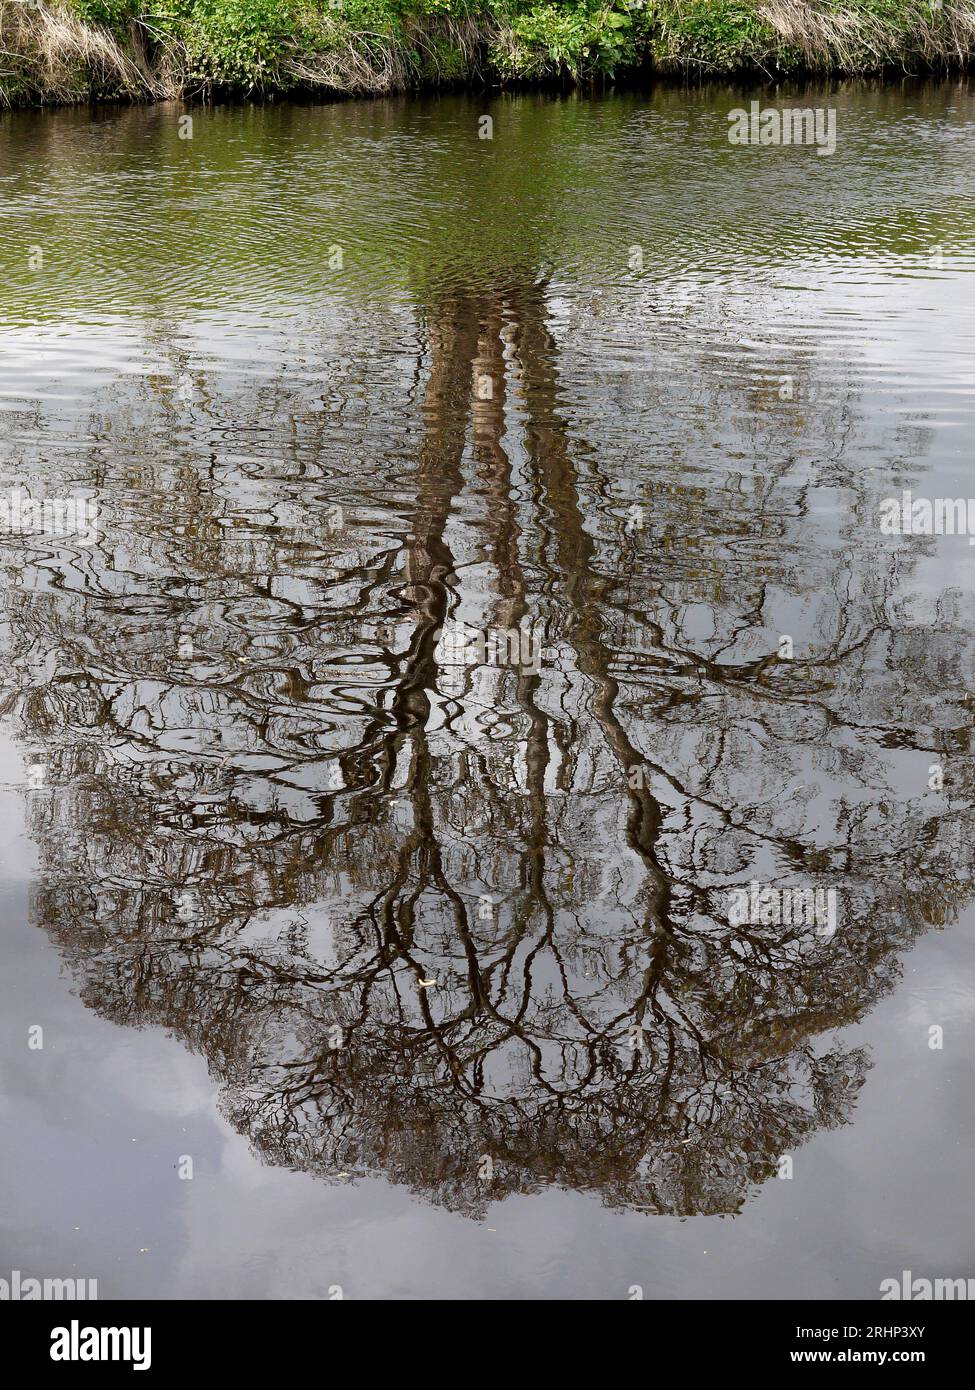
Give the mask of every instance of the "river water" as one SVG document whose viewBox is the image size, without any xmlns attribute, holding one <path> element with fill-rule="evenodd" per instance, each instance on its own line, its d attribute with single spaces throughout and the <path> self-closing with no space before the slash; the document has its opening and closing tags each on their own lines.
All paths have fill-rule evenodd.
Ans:
<svg viewBox="0 0 975 1390">
<path fill-rule="evenodd" d="M 883 1278 L 975 1276 L 971 1188 L 975 555 L 965 535 L 887 534 L 882 502 L 975 495 L 975 87 L 960 80 L 769 93 L 722 87 L 589 96 L 457 96 L 341 104 L 89 109 L 0 116 L 0 671 L 3 708 L 0 1275 L 97 1278 L 99 1296 L 373 1298 L 878 1298 Z M 837 150 L 730 145 L 727 112 L 755 99 L 836 110 Z"/>
</svg>

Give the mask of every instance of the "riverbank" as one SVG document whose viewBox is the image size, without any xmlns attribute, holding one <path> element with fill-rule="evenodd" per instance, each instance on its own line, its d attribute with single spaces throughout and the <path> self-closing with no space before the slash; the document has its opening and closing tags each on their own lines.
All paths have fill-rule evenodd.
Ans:
<svg viewBox="0 0 975 1390">
<path fill-rule="evenodd" d="M 95 98 L 166 99 L 226 94 L 267 96 L 292 90 L 355 95 L 390 93 L 431 86 L 536 83 L 588 84 L 653 73 L 701 76 L 749 72 L 770 78 L 797 73 L 860 74 L 895 69 L 909 72 L 968 65 L 975 50 L 975 10 L 954 0 L 658 0 L 350 0 L 0 0 L 0 105 L 65 103 Z"/>
</svg>

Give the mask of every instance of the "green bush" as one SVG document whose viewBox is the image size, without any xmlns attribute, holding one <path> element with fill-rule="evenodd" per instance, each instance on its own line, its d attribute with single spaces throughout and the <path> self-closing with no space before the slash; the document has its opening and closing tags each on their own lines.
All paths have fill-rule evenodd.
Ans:
<svg viewBox="0 0 975 1390">
<path fill-rule="evenodd" d="M 298 32 L 301 12 L 297 0 L 192 0 L 186 11 L 181 31 L 194 77 L 215 85 L 238 88 L 248 91 L 286 85 L 279 71 L 278 62 L 287 44 Z"/>
<path fill-rule="evenodd" d="M 100 25 L 120 31 L 126 27 L 129 20 L 139 14 L 144 9 L 139 0 L 73 0 L 73 9 L 88 23 Z"/>
<path fill-rule="evenodd" d="M 550 0 L 536 0 L 531 5 L 509 9 L 510 36 L 497 45 L 494 61 L 504 75 L 518 77 L 539 77 L 549 75 L 565 75 L 574 79 L 593 74 L 611 74 L 619 68 L 636 63 L 640 51 L 638 43 L 644 23 L 640 10 L 633 10 L 625 3 L 608 3 L 604 0 L 581 0 L 569 5 Z"/>
<path fill-rule="evenodd" d="M 678 4 L 673 0 L 648 0 L 647 20 L 660 39 L 662 52 L 711 68 L 731 70 L 754 61 L 775 45 L 775 33 L 750 0 L 691 0 Z"/>
</svg>

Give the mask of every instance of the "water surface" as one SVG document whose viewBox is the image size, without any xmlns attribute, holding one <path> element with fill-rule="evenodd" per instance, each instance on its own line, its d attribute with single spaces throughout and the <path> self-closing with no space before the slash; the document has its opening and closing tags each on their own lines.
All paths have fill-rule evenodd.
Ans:
<svg viewBox="0 0 975 1390">
<path fill-rule="evenodd" d="M 807 89 L 802 104 L 837 108 L 838 151 L 730 147 L 726 114 L 754 94 L 735 90 L 195 108 L 192 140 L 179 139 L 180 106 L 8 115 L 0 119 L 0 482 L 4 495 L 82 499 L 98 507 L 97 537 L 0 533 L 4 733 L 0 1271 L 98 1278 L 101 1297 L 596 1298 L 877 1297 L 883 1277 L 973 1275 L 971 1203 L 974 553 L 963 536 L 889 537 L 877 525 L 883 498 L 968 496 L 975 406 L 975 97 L 962 81 Z M 730 920 L 730 891 L 754 883 L 835 893 L 838 929 Z M 490 645 L 513 631 L 538 644 L 526 661 Z M 467 660 L 447 640 L 462 625 L 488 641 Z"/>
</svg>

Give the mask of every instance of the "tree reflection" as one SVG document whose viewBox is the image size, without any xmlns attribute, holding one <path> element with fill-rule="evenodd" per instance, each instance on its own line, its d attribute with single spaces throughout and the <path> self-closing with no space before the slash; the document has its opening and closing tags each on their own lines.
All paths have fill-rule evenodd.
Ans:
<svg viewBox="0 0 975 1390">
<path fill-rule="evenodd" d="M 133 419 L 169 422 L 175 461 L 155 462 L 144 425 L 94 444 L 86 465 L 113 500 L 104 538 L 88 553 L 34 543 L 7 592 L 8 708 L 48 775 L 28 804 L 43 863 L 33 911 L 77 976 L 87 1005 L 122 1024 L 165 1026 L 207 1058 L 231 1119 L 268 1161 L 324 1176 L 374 1171 L 453 1208 L 477 1215 L 491 1199 L 552 1184 L 599 1193 L 606 1202 L 677 1214 L 733 1211 L 813 1131 L 850 1118 L 868 1058 L 835 1035 L 884 995 L 913 936 L 950 919 L 968 890 L 971 826 L 965 685 L 972 644 L 948 594 L 935 615 L 906 605 L 897 554 L 860 521 L 874 496 L 841 455 L 795 486 L 787 462 L 743 490 L 718 468 L 689 485 L 680 459 L 643 494 L 638 528 L 600 450 L 577 427 L 561 375 L 545 284 L 530 277 L 427 293 L 408 411 L 407 445 L 376 461 L 355 451 L 355 405 L 340 405 L 347 470 L 323 468 L 336 411 L 315 412 L 284 376 L 234 426 L 240 441 L 270 412 L 301 438 L 287 457 L 222 456 L 201 446 L 225 427 L 220 407 L 190 378 L 188 406 L 150 381 Z M 729 923 L 728 889 L 750 881 L 837 887 L 844 915 L 833 939 L 803 928 Z M 441 633 L 453 619 L 490 629 L 539 623 L 546 648 L 541 670 L 483 664 L 444 669 Z M 850 524 L 824 553 L 809 501 L 823 479 L 851 491 Z M 951 758 L 951 799 L 927 789 L 927 763 Z M 796 635 L 792 660 L 777 655 L 784 614 Z M 829 423 L 784 417 L 796 440 Z M 326 521 L 330 503 L 342 506 L 344 526 Z"/>
</svg>

